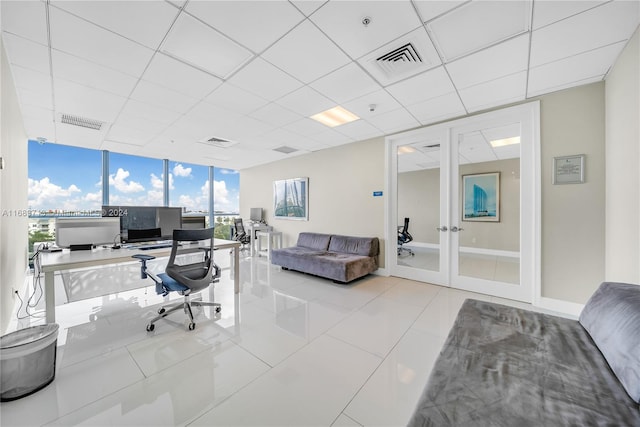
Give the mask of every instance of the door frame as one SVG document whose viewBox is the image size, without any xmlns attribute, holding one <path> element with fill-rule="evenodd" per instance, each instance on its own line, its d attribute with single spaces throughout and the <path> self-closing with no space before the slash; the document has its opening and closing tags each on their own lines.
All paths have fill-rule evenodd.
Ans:
<svg viewBox="0 0 640 427">
<path fill-rule="evenodd" d="M 385 184 L 387 197 L 385 197 L 385 239 L 388 245 L 385 255 L 385 264 L 392 275 L 398 271 L 395 247 L 397 239 L 397 154 L 395 150 L 398 145 L 406 144 L 419 140 L 426 134 L 440 133 L 446 136 L 448 145 L 454 128 L 464 128 L 518 117 L 521 123 L 521 137 L 529 139 L 529 143 L 521 145 L 521 199 L 528 198 L 528 203 L 535 208 L 525 211 L 521 209 L 520 238 L 520 283 L 528 286 L 530 290 L 524 297 L 515 298 L 530 303 L 537 303 L 541 297 L 541 180 L 540 147 L 540 101 L 535 101 L 458 119 L 388 136 L 385 139 L 385 167 L 386 177 Z M 451 276 L 438 280 L 430 280 L 431 283 L 447 286 L 451 283 Z M 423 281 L 420 273 L 406 275 L 410 279 Z M 442 162 L 450 162 L 449 154 L 443 154 Z M 449 236 L 440 240 L 442 245 L 444 240 L 449 251 Z M 514 298 L 514 295 L 503 295 L 508 298 Z M 452 175 L 448 174 L 447 180 L 451 181 Z M 446 201 L 451 207 L 451 199 Z M 527 256 L 527 262 L 522 261 Z M 446 225 L 460 225 L 451 223 Z"/>
</svg>

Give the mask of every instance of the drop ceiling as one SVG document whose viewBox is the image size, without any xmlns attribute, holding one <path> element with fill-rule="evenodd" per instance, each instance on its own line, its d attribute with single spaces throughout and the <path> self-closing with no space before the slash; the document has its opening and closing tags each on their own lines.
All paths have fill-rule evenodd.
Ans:
<svg viewBox="0 0 640 427">
<path fill-rule="evenodd" d="M 2 34 L 28 137 L 62 144 L 239 169 L 430 124 L 567 88 L 603 80 L 640 22 L 639 0 L 589 1 L 365 1 L 35 1 L 1 1 Z M 331 128 L 311 120 L 309 116 L 339 105 L 361 117 L 355 122 Z M 66 114 L 103 125 L 98 129 L 75 126 L 61 121 Z M 213 138 L 230 142 L 223 144 L 206 143 Z"/>
</svg>

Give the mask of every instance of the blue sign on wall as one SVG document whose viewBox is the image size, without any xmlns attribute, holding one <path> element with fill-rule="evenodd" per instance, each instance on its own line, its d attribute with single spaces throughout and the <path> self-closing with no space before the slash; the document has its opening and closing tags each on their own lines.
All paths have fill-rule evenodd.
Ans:
<svg viewBox="0 0 640 427">
<path fill-rule="evenodd" d="M 383 192 L 381 191 L 374 191 L 373 194 L 374 197 L 381 197 L 383 194 Z"/>
</svg>

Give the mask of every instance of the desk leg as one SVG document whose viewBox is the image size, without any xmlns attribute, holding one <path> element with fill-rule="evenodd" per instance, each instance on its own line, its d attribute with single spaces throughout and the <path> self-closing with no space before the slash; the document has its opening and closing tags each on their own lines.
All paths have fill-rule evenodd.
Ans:
<svg viewBox="0 0 640 427">
<path fill-rule="evenodd" d="M 233 251 L 234 255 L 234 287 L 234 291 L 237 295 L 239 292 L 240 277 L 239 271 L 240 273 L 239 264 L 239 254 L 240 248 L 237 246 L 235 246 Z"/>
<path fill-rule="evenodd" d="M 46 322 L 49 323 L 55 323 L 55 294 L 54 273 L 53 271 L 49 271 L 44 273 L 45 287 L 45 300 Z"/>
</svg>

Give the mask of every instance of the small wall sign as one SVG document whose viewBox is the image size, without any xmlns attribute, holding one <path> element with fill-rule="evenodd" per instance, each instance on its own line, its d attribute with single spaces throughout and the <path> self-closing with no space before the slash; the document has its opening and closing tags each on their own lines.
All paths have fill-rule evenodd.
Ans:
<svg viewBox="0 0 640 427">
<path fill-rule="evenodd" d="M 383 196 L 383 191 L 374 191 L 373 193 L 373 197 L 379 197 Z"/>
<path fill-rule="evenodd" d="M 579 155 L 554 157 L 553 168 L 553 184 L 575 184 L 584 183 L 584 160 L 585 156 L 583 154 Z"/>
</svg>

